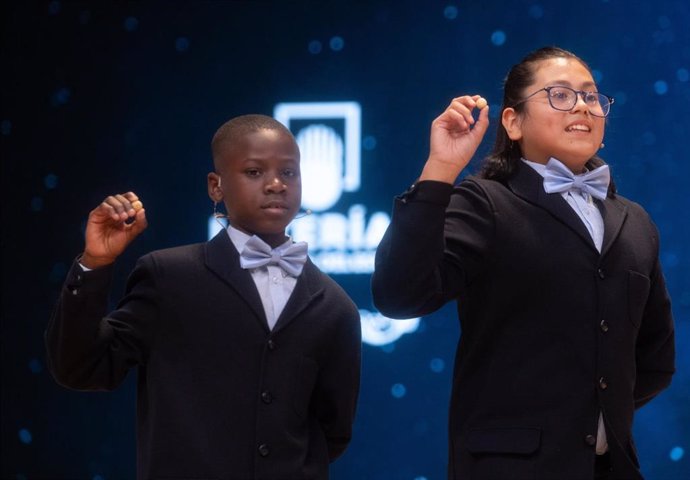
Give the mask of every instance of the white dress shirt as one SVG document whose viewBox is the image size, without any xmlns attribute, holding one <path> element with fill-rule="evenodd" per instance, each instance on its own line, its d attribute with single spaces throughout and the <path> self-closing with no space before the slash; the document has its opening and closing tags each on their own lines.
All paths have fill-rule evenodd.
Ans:
<svg viewBox="0 0 690 480">
<path fill-rule="evenodd" d="M 278 265 L 267 265 L 262 267 L 249 269 L 249 271 L 255 284 L 262 302 L 268 323 L 269 329 L 273 329 L 277 321 L 292 293 L 297 282 L 297 278 L 290 275 Z M 251 236 L 229 225 L 227 231 L 230 238 L 238 252 L 241 253 L 246 243 L 251 237 Z M 292 245 L 293 241 L 290 239 L 283 244 L 272 250 L 276 251 L 280 251 Z"/>
</svg>

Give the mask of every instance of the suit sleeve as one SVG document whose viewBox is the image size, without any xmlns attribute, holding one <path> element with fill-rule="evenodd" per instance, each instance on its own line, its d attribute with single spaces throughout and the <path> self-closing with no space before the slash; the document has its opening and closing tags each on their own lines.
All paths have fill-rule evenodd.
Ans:
<svg viewBox="0 0 690 480">
<path fill-rule="evenodd" d="M 333 341 L 324 347 L 328 350 L 328 358 L 320 371 L 314 399 L 315 415 L 326 438 L 328 447 L 329 461 L 333 461 L 344 453 L 352 437 L 352 426 L 354 422 L 359 391 L 361 360 L 361 325 L 358 309 L 345 293 L 340 290 L 339 295 L 343 306 L 338 313 L 338 327 L 335 331 Z"/>
<path fill-rule="evenodd" d="M 113 267 L 107 267 L 85 272 L 76 261 L 68 273 L 45 334 L 48 368 L 58 383 L 69 388 L 80 390 L 111 390 L 121 384 L 130 368 L 145 362 L 147 347 L 150 343 L 156 311 L 156 293 L 154 277 L 143 258 L 129 277 L 126 294 L 114 312 L 107 314 L 109 290 Z"/>
<path fill-rule="evenodd" d="M 650 292 L 645 307 L 636 346 L 636 378 L 634 390 L 635 407 L 639 408 L 648 402 L 664 389 L 670 385 L 672 376 L 675 371 L 675 352 L 674 325 L 672 315 L 670 298 L 665 283 L 664 277 L 657 257 L 650 279 Z"/>
<path fill-rule="evenodd" d="M 404 195 L 396 198 L 391 222 L 376 252 L 375 269 L 372 279 L 372 293 L 375 306 L 385 315 L 394 318 L 408 318 L 429 314 L 441 307 L 450 300 L 461 296 L 467 286 L 481 270 L 494 236 L 494 210 L 484 191 L 476 181 L 467 180 L 455 188 L 448 184 L 432 181 L 420 182 Z"/>
</svg>

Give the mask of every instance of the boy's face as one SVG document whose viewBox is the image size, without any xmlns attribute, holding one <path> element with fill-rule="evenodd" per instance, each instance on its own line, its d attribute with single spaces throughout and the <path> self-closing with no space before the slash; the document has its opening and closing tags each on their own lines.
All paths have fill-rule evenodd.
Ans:
<svg viewBox="0 0 690 480">
<path fill-rule="evenodd" d="M 300 153 L 297 145 L 292 137 L 278 130 L 262 129 L 246 135 L 240 142 L 222 147 L 217 158 L 217 164 L 221 181 L 220 185 L 229 220 L 232 225 L 250 235 L 256 234 L 273 247 L 285 242 L 285 228 L 296 215 L 301 205 Z"/>
</svg>

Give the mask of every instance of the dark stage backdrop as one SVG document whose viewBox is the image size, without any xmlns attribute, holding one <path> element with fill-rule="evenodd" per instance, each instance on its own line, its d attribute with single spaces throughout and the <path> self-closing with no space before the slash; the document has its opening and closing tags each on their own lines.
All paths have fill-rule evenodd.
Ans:
<svg viewBox="0 0 690 480">
<path fill-rule="evenodd" d="M 281 117 L 299 137 L 305 172 L 305 201 L 315 214 L 295 221 L 294 236 L 308 240 L 317 262 L 347 289 L 361 310 L 365 337 L 361 395 L 352 445 L 332 469 L 333 479 L 439 480 L 445 478 L 447 409 L 454 349 L 460 332 L 452 304 L 428 317 L 393 324 L 374 310 L 369 291 L 372 254 L 389 217 L 393 196 L 413 182 L 427 156 L 429 124 L 456 94 L 478 93 L 488 98 L 496 122 L 502 78 L 512 64 L 537 47 L 554 44 L 573 50 L 590 63 L 602 91 L 616 98 L 608 123 L 603 157 L 611 164 L 620 192 L 644 205 L 658 225 L 662 240 L 661 258 L 672 297 L 677 328 L 678 368 L 672 387 L 636 414 L 635 433 L 644 473 L 652 480 L 690 479 L 690 226 L 689 161 L 690 113 L 690 4 L 683 0 L 482 1 L 309 2 L 305 1 L 149 2 L 5 1 L 2 10 L 0 147 L 2 175 L 2 389 L 1 478 L 6 479 L 131 479 L 135 468 L 135 372 L 113 393 L 78 393 L 57 386 L 46 371 L 42 335 L 66 270 L 81 248 L 86 214 L 110 193 L 135 190 L 146 204 L 150 227 L 117 264 L 114 299 L 122 292 L 124 279 L 138 256 L 154 249 L 207 239 L 211 209 L 204 180 L 211 167 L 209 141 L 216 128 L 228 118 L 252 111 Z M 485 154 L 495 133 L 491 130 L 480 152 Z"/>
</svg>

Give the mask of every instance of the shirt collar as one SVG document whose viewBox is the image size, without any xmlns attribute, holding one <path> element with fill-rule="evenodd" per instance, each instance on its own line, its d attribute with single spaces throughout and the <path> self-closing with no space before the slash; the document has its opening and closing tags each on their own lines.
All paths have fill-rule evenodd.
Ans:
<svg viewBox="0 0 690 480">
<path fill-rule="evenodd" d="M 539 174 L 543 177 L 545 176 L 546 166 L 547 165 L 531 161 L 521 157 L 521 161 L 528 165 L 532 168 Z"/>
<path fill-rule="evenodd" d="M 244 247 L 247 242 L 252 236 L 228 224 L 228 226 L 226 230 L 233 244 L 240 254 L 244 248 Z M 278 252 L 280 252 L 288 247 L 293 244 L 292 238 L 288 237 L 288 240 L 284 243 L 272 249 Z"/>
</svg>

